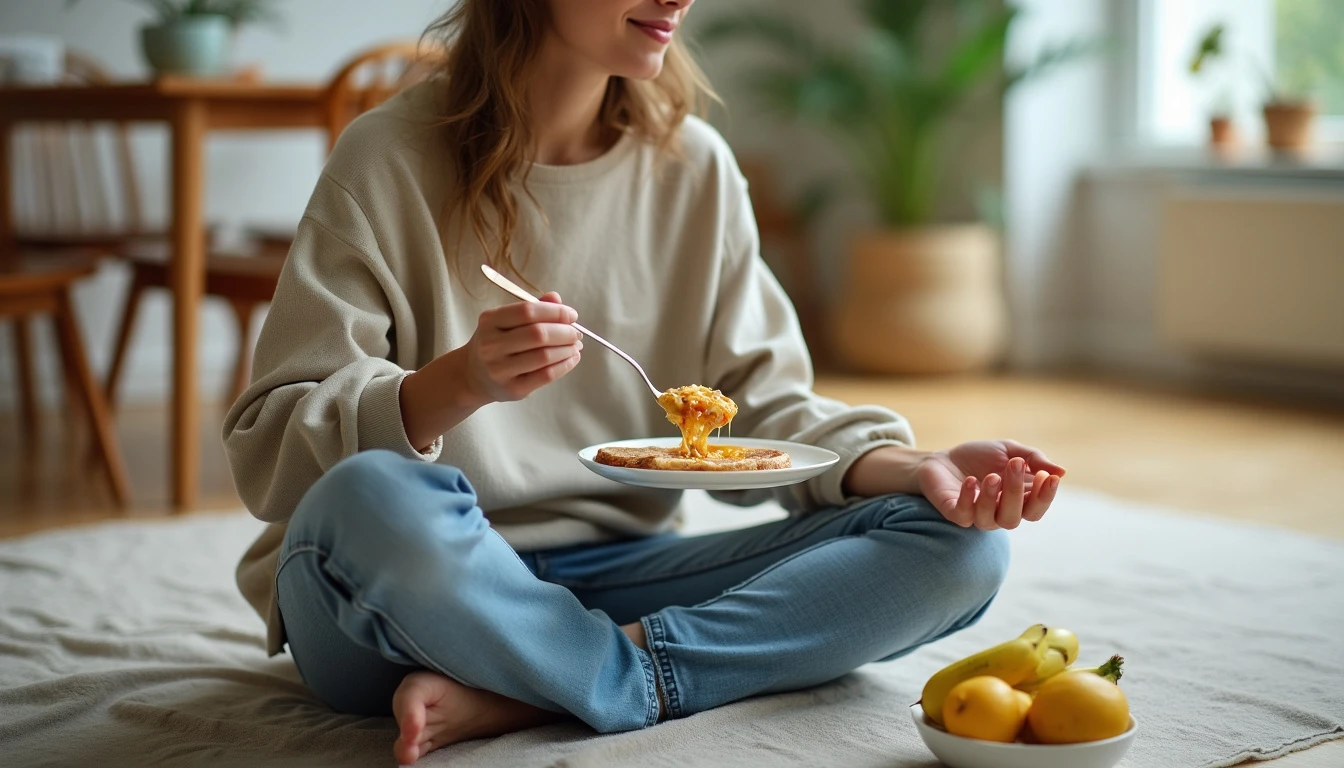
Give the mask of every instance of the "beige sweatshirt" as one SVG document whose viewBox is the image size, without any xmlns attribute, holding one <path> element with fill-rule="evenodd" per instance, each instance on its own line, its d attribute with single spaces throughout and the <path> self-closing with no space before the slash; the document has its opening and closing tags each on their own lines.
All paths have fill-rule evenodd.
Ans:
<svg viewBox="0 0 1344 768">
<path fill-rule="evenodd" d="M 574 454 L 585 446 L 618 439 L 678 434 L 632 368 L 602 347 L 588 343 L 581 362 L 569 375 L 520 401 L 484 406 L 421 455 L 408 443 L 399 411 L 399 387 L 406 374 L 470 340 L 482 311 L 512 300 L 478 272 L 484 257 L 470 232 L 439 234 L 453 170 L 443 131 L 433 126 L 440 92 L 433 81 L 411 89 L 354 122 L 343 134 L 311 196 L 256 349 L 252 384 L 227 415 L 223 436 L 237 489 L 252 514 L 271 525 L 245 556 L 237 574 L 242 593 L 269 623 L 268 650 L 276 654 L 285 640 L 275 600 L 275 571 L 286 522 L 309 487 L 340 460 L 362 450 L 387 449 L 413 460 L 443 462 L 465 471 L 492 526 L 519 551 L 659 533 L 673 526 L 681 493 L 620 485 L 584 469 Z M 532 166 L 526 183 L 544 216 L 525 202 L 517 240 L 529 255 L 522 273 L 541 290 L 557 290 L 583 323 L 637 358 L 660 389 L 695 383 L 721 389 L 740 405 L 732 435 L 784 439 L 824 446 L 842 455 L 836 467 L 811 481 L 776 492 L 786 507 L 801 511 L 845 502 L 840 480 L 855 457 L 881 444 L 913 445 L 913 436 L 904 418 L 878 407 L 851 408 L 813 394 L 810 362 L 793 309 L 761 257 L 746 185 L 724 140 L 704 121 L 688 118 L 681 130 L 685 159 L 659 158 L 655 148 L 629 135 L 598 159 L 573 166 Z M 726 500 L 746 504 L 770 498 L 770 491 L 725 493 Z M 460 259 L 460 273 L 449 269 L 449 259 Z"/>
</svg>

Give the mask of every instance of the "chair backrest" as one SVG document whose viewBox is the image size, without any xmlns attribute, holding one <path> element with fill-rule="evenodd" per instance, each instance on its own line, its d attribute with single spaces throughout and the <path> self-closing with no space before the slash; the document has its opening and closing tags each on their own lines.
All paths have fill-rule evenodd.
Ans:
<svg viewBox="0 0 1344 768">
<path fill-rule="evenodd" d="M 62 246 L 84 242 L 135 236 L 144 231 L 141 205 L 128 130 L 124 122 L 105 125 L 58 123 L 18 127 L 13 135 L 14 222 L 19 244 L 26 247 Z M 73 88 L 111 82 L 104 69 L 87 57 L 67 52 L 60 83 Z"/>
<path fill-rule="evenodd" d="M 368 49 L 357 54 L 347 61 L 330 81 L 326 95 L 326 109 L 329 149 L 333 147 L 340 133 L 359 115 L 377 106 L 401 90 L 431 76 L 441 64 L 445 54 L 441 48 L 421 45 L 415 42 L 399 42 Z"/>
</svg>

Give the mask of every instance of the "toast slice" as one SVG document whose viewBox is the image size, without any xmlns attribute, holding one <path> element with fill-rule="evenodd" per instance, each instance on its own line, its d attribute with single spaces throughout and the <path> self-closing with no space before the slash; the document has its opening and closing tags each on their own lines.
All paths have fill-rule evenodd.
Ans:
<svg viewBox="0 0 1344 768">
<path fill-rule="evenodd" d="M 773 449 L 712 445 L 710 449 L 710 457 L 704 458 L 683 456 L 679 447 L 664 448 L 651 446 L 631 447 L 613 447 L 599 449 L 595 457 L 596 462 L 612 466 L 641 469 L 692 471 L 740 471 L 787 468 L 792 465 L 788 453 Z"/>
</svg>

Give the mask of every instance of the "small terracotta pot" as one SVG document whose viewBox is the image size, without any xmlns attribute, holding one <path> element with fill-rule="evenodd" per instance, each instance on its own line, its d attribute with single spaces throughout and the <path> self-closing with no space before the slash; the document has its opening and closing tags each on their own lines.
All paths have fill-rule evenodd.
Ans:
<svg viewBox="0 0 1344 768">
<path fill-rule="evenodd" d="M 1003 292 L 997 235 L 983 224 L 932 227 L 877 233 L 859 238 L 852 246 L 847 288 L 835 316 L 833 334 L 836 356 L 850 368 L 867 373 L 892 374 L 948 374 L 984 369 L 999 358 L 1006 336 L 1006 303 Z"/>
<path fill-rule="evenodd" d="M 1273 102 L 1264 106 L 1263 111 L 1267 135 L 1267 142 L 1272 149 L 1284 151 L 1299 151 L 1309 146 L 1312 140 L 1311 129 L 1316 111 L 1315 105 L 1307 100 L 1298 102 Z"/>
<path fill-rule="evenodd" d="M 1239 137 L 1235 124 L 1229 116 L 1215 116 L 1210 119 L 1210 144 L 1214 149 L 1221 150 L 1231 149 L 1239 144 Z"/>
</svg>

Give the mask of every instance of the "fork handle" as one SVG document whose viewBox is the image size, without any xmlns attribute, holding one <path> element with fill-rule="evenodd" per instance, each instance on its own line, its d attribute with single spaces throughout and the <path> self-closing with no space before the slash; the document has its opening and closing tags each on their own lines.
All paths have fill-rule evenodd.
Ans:
<svg viewBox="0 0 1344 768">
<path fill-rule="evenodd" d="M 626 361 L 638 371 L 655 398 L 659 397 L 662 393 L 651 382 L 642 367 L 630 356 L 613 344 L 580 324 L 576 322 L 571 324 L 578 331 L 603 345 Z M 539 299 L 517 285 L 487 264 L 482 264 L 481 268 L 487 279 L 512 295 L 522 300 L 537 303 L 541 303 Z"/>
</svg>

